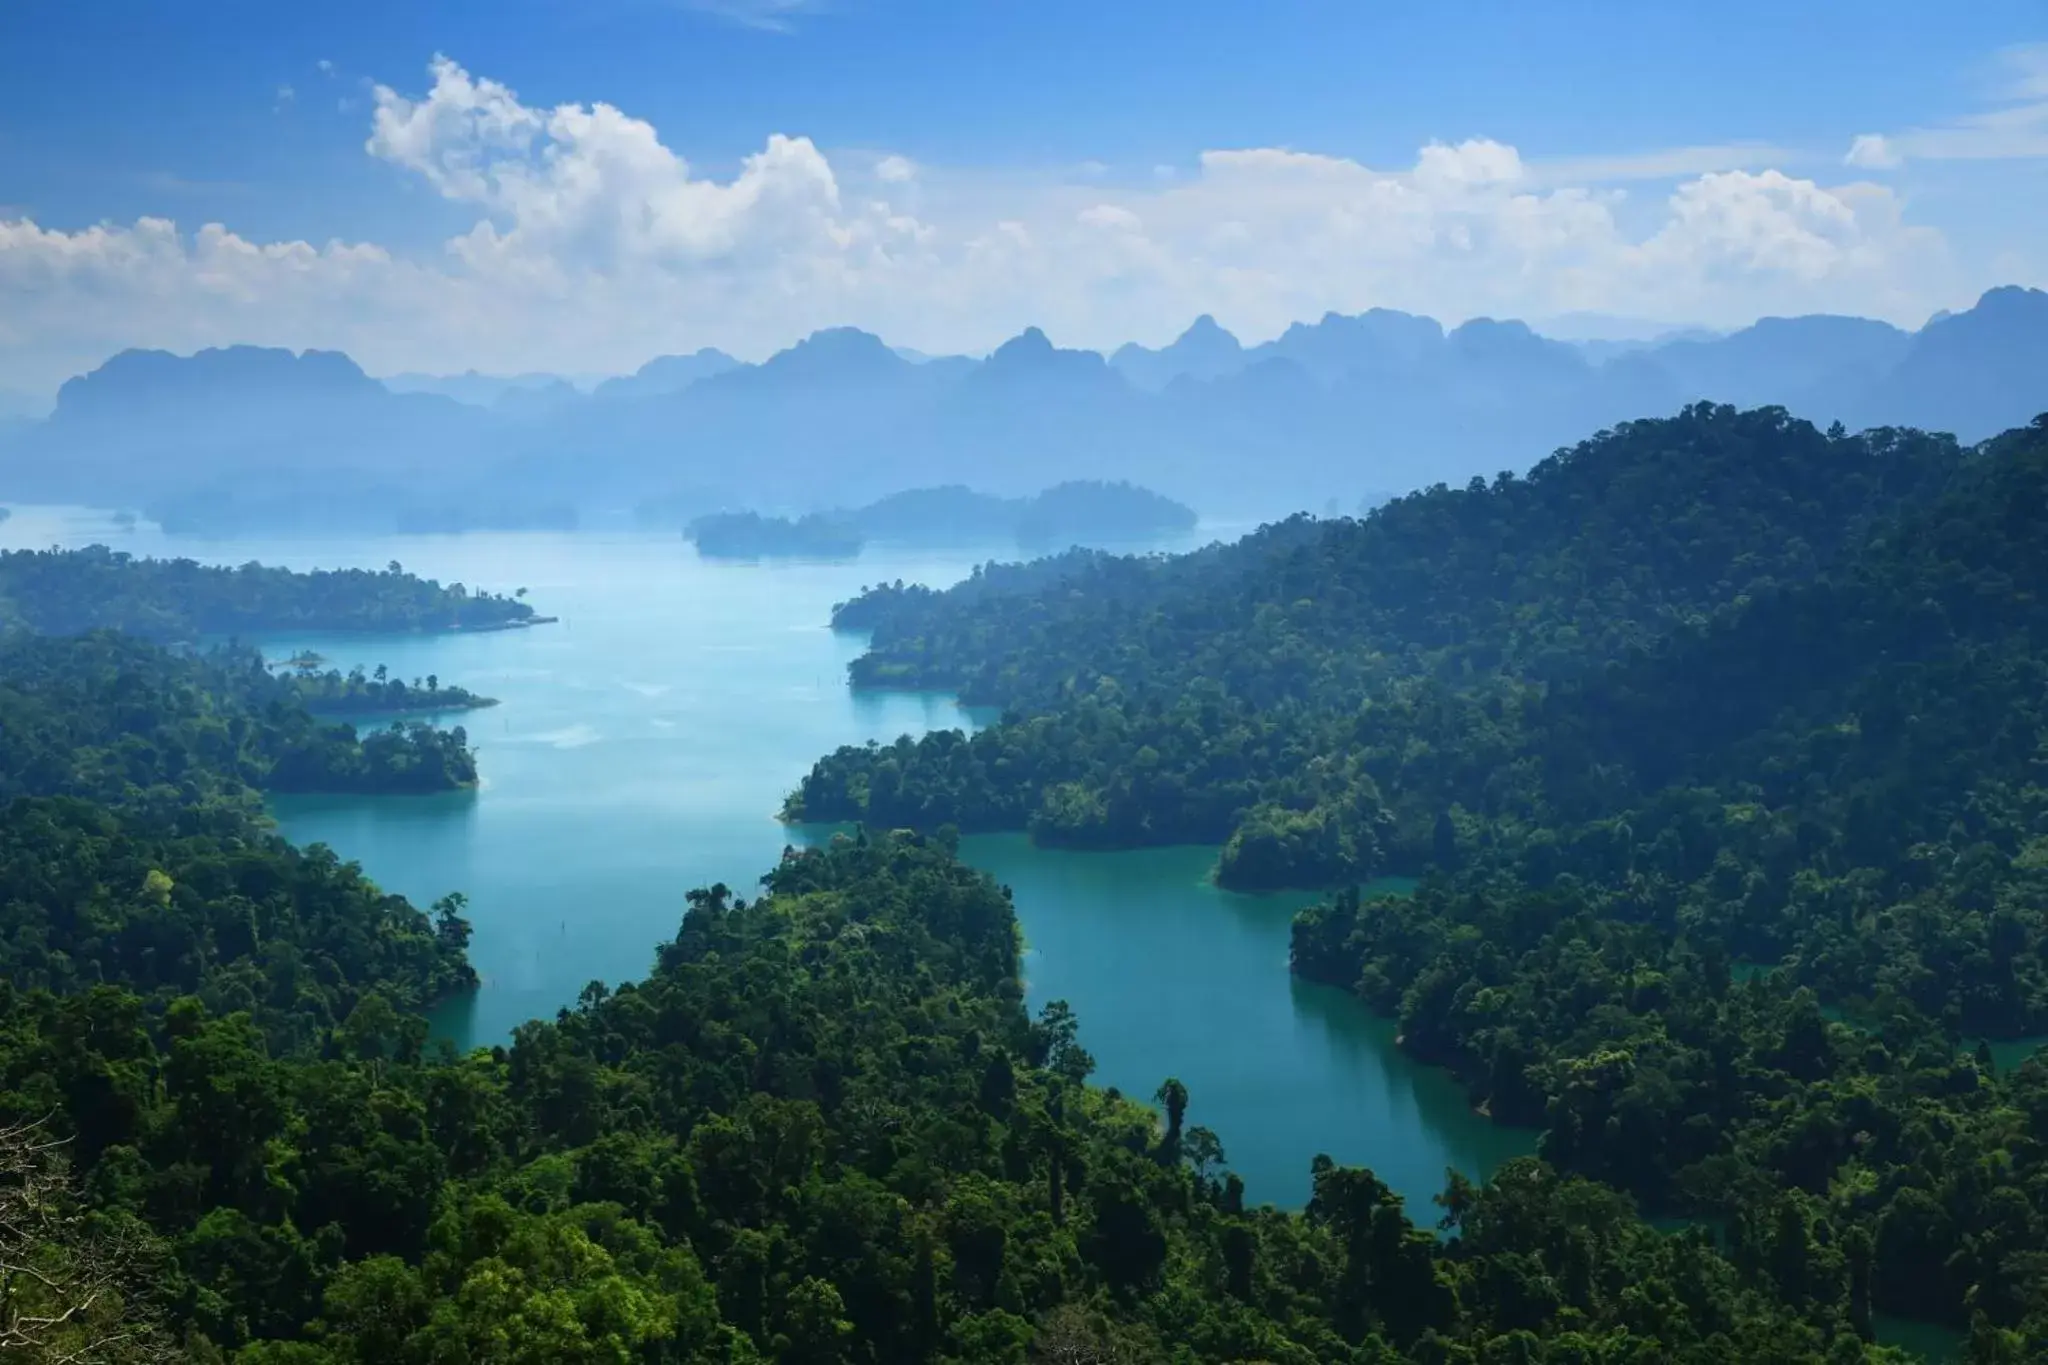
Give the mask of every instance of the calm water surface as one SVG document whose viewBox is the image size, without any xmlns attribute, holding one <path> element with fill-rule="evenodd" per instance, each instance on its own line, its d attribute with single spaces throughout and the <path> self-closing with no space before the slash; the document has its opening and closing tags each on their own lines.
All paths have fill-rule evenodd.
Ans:
<svg viewBox="0 0 2048 1365">
<path fill-rule="evenodd" d="M 523 586 L 560 625 L 467 636 L 292 636 L 262 642 L 275 657 L 311 647 L 340 667 L 386 665 L 408 679 L 430 674 L 500 699 L 498 707 L 442 719 L 465 725 L 479 751 L 482 790 L 436 798 L 294 798 L 275 805 L 283 832 L 300 843 L 325 842 L 422 906 L 451 890 L 468 895 L 481 991 L 436 1022 L 461 1043 L 502 1041 L 524 1019 L 552 1016 L 590 982 L 637 978 L 679 923 L 686 889 L 720 880 L 749 895 L 786 844 L 815 836 L 777 824 L 773 812 L 815 758 L 838 745 L 975 722 L 946 696 L 850 694 L 843 671 L 861 645 L 824 629 L 831 604 L 880 579 L 951 583 L 980 555 L 867 555 L 852 564 L 707 565 L 674 536 L 604 533 L 166 541 L 147 528 L 123 532 L 102 516 L 26 508 L 0 527 L 6 547 L 105 542 L 138 552 L 305 568 L 400 563 L 419 574 L 499 591 Z M 1206 880 L 1214 850 L 1180 848 L 1106 854 L 1034 850 L 1019 836 L 967 839 L 963 854 L 1011 887 L 1027 941 L 1026 980 L 1032 1006 L 1061 997 L 1075 1006 L 1101 1082 L 1147 1098 L 1168 1075 L 1189 1086 L 1192 1121 L 1216 1129 L 1254 1199 L 1300 1204 L 1314 1154 L 1371 1165 L 1427 1219 L 1447 1165 L 1479 1175 L 1532 1145 L 1532 1135 L 1500 1129 L 1469 1113 L 1455 1084 L 1395 1050 L 1391 1026 L 1340 993 L 1295 982 L 1287 971 L 1288 920 L 1303 899 L 1222 893 Z"/>
</svg>

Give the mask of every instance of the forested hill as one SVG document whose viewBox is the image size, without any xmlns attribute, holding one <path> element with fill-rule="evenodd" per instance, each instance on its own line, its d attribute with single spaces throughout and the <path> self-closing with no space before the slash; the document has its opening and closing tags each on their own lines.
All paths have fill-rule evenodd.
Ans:
<svg viewBox="0 0 2048 1365">
<path fill-rule="evenodd" d="M 1461 613 L 1419 575 L 1384 609 L 1381 584 L 1325 577 L 1355 594 L 1332 607 L 1272 582 L 1214 606 L 1215 633 L 1168 592 L 1089 604 L 1082 570 L 1004 597 L 979 584 L 986 615 L 892 590 L 893 609 L 981 619 L 995 641 L 1013 623 L 1046 650 L 1071 637 L 1067 680 L 1021 653 L 987 678 L 1048 696 L 970 740 L 956 733 L 828 757 L 794 800 L 895 822 L 1025 823 L 1046 839 L 1135 842 L 1226 828 L 1220 875 L 1242 884 L 1346 883 L 1386 866 L 1426 874 L 1416 895 L 1370 899 L 1343 890 L 1295 921 L 1293 966 L 1398 1017 L 1403 1046 L 1458 1073 L 1483 1113 L 1544 1127 L 1541 1154 L 1561 1169 L 1628 1190 L 1653 1209 L 1717 1221 L 1788 1274 L 1833 1249 L 1880 1310 L 1970 1326 L 1972 1362 L 2039 1360 L 2048 1350 L 2048 1167 L 2042 1061 L 2011 1067 L 2048 1024 L 2048 418 L 1943 461 L 1905 496 L 1884 492 L 1842 510 L 1851 524 L 1830 534 L 1759 480 L 1752 543 L 1616 563 L 1609 544 L 1656 545 L 1662 525 L 1584 506 L 1577 521 L 1604 540 L 1492 567 L 1520 610 Z M 1177 672 L 1170 654 L 1119 657 L 1158 671 L 1093 672 L 1080 622 L 1121 618 L 1161 639 L 1183 632 L 1200 662 Z M 1384 622 L 1421 601 L 1414 629 L 1460 626 L 1395 648 L 1325 644 L 1325 616 Z M 1125 584 L 1171 582 L 1173 564 L 1101 565 Z M 1822 438 L 1785 423 L 1796 449 L 1872 449 L 1867 438 Z M 1548 593 L 1526 563 L 1615 565 L 1604 577 L 1553 568 Z M 1444 512 L 1501 495 L 1426 493 Z M 1438 551 L 1439 573 L 1485 559 Z M 1987 1039 L 2027 1040 L 2003 1062 Z M 1217 582 L 1218 555 L 1188 570 Z"/>
<path fill-rule="evenodd" d="M 1119 559 L 1096 555 L 987 572 L 944 594 L 886 586 L 842 607 L 837 621 L 873 631 L 870 651 L 852 666 L 856 684 L 955 687 L 967 701 L 1005 706 L 1006 721 L 969 739 L 948 732 L 882 749 L 844 749 L 820 762 L 788 806 L 791 816 L 975 829 L 1028 827 L 1047 841 L 1093 845 L 1232 840 L 1223 874 L 1240 885 L 1320 884 L 1431 856 L 1433 823 L 1454 791 L 1517 787 L 1522 704 L 1553 682 L 1581 678 L 1747 597 L 1814 580 L 1895 513 L 1938 497 L 1973 458 L 1946 438 L 1913 432 L 1824 433 L 1777 410 L 1697 406 L 1667 420 L 1627 424 L 1540 463 L 1530 476 L 1415 493 L 1358 522 L 1290 522 L 1186 558 Z M 1381 788 L 1415 793 L 1387 810 Z"/>
<path fill-rule="evenodd" d="M 310 714 L 293 682 L 273 676 L 253 651 L 226 648 L 206 655 L 183 655 L 113 632 L 55 638 L 0 632 L 0 800 L 17 795 L 74 795 L 121 807 L 175 809 L 199 800 L 252 809 L 258 792 L 434 793 L 474 785 L 477 773 L 465 732 L 409 723 L 358 733 L 352 726 L 323 724 Z"/>
<path fill-rule="evenodd" d="M 180 641 L 308 630 L 390 632 L 496 629 L 535 624 L 543 620 L 524 600 L 524 587 L 507 596 L 420 579 L 394 563 L 382 571 L 350 570 L 298 572 L 251 563 L 235 568 L 207 566 L 188 559 L 150 560 L 95 546 L 82 549 L 0 552 L 0 628 L 16 626 L 48 634 L 65 634 L 109 627 L 149 639 Z"/>
<path fill-rule="evenodd" d="M 1941 741 L 1957 759 L 1994 763 L 2021 741 L 2048 645 L 2048 413 L 2031 425 L 1988 442 L 1941 497 L 1911 507 L 1878 528 L 1839 569 L 1812 584 L 1759 588 L 1735 609 L 1695 622 L 1552 700 L 1546 723 L 1563 728 L 1576 711 L 1583 732 L 1608 756 L 1624 756 L 1649 785 L 1684 771 L 1727 772 L 1756 759 L 1746 740 L 1774 722 L 1849 723 L 1860 741 L 1925 741 L 1937 710 L 1973 707 Z"/>
<path fill-rule="evenodd" d="M 1313 1199 L 1302 1215 L 1247 1208 L 1195 1097 L 1167 1078 L 1158 1115 L 1084 1083 L 1092 1066 L 1062 1005 L 1030 1021 L 1020 1004 L 1018 928 L 1006 895 L 935 843 L 905 834 L 786 856 L 751 904 L 718 887 L 695 892 L 646 981 L 590 990 L 555 1020 L 524 1025 L 508 1048 L 434 1061 L 404 1017 L 365 1002 L 313 1047 L 269 1043 L 243 1018 L 179 1000 L 154 1027 L 120 987 L 60 997 L 0 981 L 0 1115 L 41 1115 L 70 1142 L 79 1189 L 153 1266 L 96 1299 L 80 1323 L 132 1331 L 146 1308 L 195 1360 L 271 1365 L 400 1365 L 648 1361 L 690 1365 L 1014 1365 L 1053 1361 L 1394 1365 L 1401 1362 L 1903 1365 L 1904 1357 L 1870 1343 L 1873 1250 L 1861 1228 L 1842 1238 L 1775 1215 L 1786 1201 L 1760 1203 L 1756 1230 L 1726 1256 L 1702 1233 L 1659 1233 L 1610 1190 L 1520 1160 L 1484 1189 L 1452 1181 L 1440 1241 L 1371 1173 L 1316 1161 Z M 61 1269 L 102 1246 L 72 1234 L 45 1239 L 41 1264 Z"/>
<path fill-rule="evenodd" d="M 1498 803 L 1438 812 L 1440 873 L 1413 900 L 1367 905 L 1346 896 L 1298 921 L 1297 964 L 1401 1013 L 1411 1045 L 1461 1070 L 1498 1113 L 1546 1121 L 1545 1162 L 1513 1161 L 1483 1188 L 1451 1175 L 1436 1210 L 1410 1209 L 1370 1172 L 1315 1159 L 1306 1210 L 1250 1209 L 1195 1095 L 1162 1076 L 1152 1110 L 1087 1084 L 1093 1066 L 1064 1003 L 1025 1013 L 1019 926 L 1007 892 L 960 862 L 948 836 L 861 833 L 783 857 L 750 903 L 720 885 L 688 893 L 643 982 L 588 986 L 574 1005 L 463 1058 L 427 1046 L 426 1006 L 473 981 L 459 896 L 424 914 L 320 848 L 294 851 L 256 820 L 255 791 L 296 782 L 372 791 L 443 786 L 469 758 L 462 734 L 414 727 L 380 739 L 313 722 L 297 686 L 242 649 L 184 653 L 109 631 L 59 637 L 0 632 L 0 1265 L 0 1327 L 23 1360 L 191 1361 L 206 1365 L 1012 1365 L 1120 1360 L 1137 1365 L 1723 1365 L 1904 1365 L 1874 1339 L 1884 1310 L 1970 1323 L 1973 1365 L 2019 1365 L 2046 1344 L 2048 1066 L 2002 1075 L 1964 1055 L 1910 989 L 2028 1003 L 2043 978 L 2041 860 L 1985 881 L 1971 811 L 1922 862 L 1951 907 L 1856 902 L 1897 883 L 1807 862 L 1807 829 L 1785 811 L 1744 812 L 1719 789 L 1674 806 L 1770 833 L 1763 855 L 1731 867 L 1676 821 L 1535 826 L 1545 756 L 1516 756 Z M 1487 762 L 1486 725 L 1516 744 L 1564 731 L 1588 692 L 1441 680 L 1418 653 L 1365 711 L 1283 710 L 1292 744 L 1372 713 L 1361 753 L 1294 768 L 1352 815 L 1385 762 L 1412 793 Z M 1729 944 L 1776 930 L 1727 909 L 1789 902 L 1820 930 L 1793 943 L 1798 971 L 1864 933 L 1899 961 L 1868 1035 L 1826 1021 L 1811 994 L 1731 981 Z M 2041 482 L 1996 472 L 2043 453 L 2024 440 L 1957 476 L 1943 516 L 2025 504 Z M 1123 718 L 1116 689 L 1095 687 L 1059 742 L 1096 753 Z M 1725 1218 L 1725 1235 L 1657 1230 L 1627 1196 Z M 1249 550 L 1279 564 L 1323 532 L 1307 522 L 1271 530 Z M 1198 732 L 1211 691 L 1181 718 L 1229 776 L 1232 738 Z M 2018 788 L 2000 818 L 2048 834 Z M 1585 690 L 1627 675 L 1565 670 Z"/>
<path fill-rule="evenodd" d="M 971 702 L 1036 707 L 1068 693 L 1075 681 L 1112 676 L 1127 692 L 1199 676 L 1225 678 L 1267 700 L 1312 693 L 1318 677 L 1294 666 L 1293 650 L 1384 655 L 1400 666 L 1547 673 L 1654 638 L 1670 626 L 1773 583 L 1807 581 L 1880 518 L 1938 493 L 1967 457 L 1950 438 L 1900 430 L 1826 434 L 1778 409 L 1738 410 L 1700 404 L 1671 419 L 1631 422 L 1539 462 L 1524 479 L 1505 474 L 1458 489 L 1437 486 L 1387 503 L 1361 521 L 1288 522 L 1199 555 L 1138 559 L 1076 554 L 1031 570 L 993 569 L 946 593 L 882 588 L 839 608 L 836 624 L 874 631 L 869 654 L 855 666 L 854 680 L 958 687 Z M 990 610 L 990 596 L 1013 598 Z"/>
</svg>

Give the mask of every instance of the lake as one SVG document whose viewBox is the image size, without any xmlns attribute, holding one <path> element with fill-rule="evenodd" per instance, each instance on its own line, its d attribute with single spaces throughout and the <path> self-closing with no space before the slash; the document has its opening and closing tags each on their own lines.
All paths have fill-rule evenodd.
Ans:
<svg viewBox="0 0 2048 1365">
<path fill-rule="evenodd" d="M 852 564 L 708 564 L 674 535 L 602 532 L 168 541 L 147 527 L 123 532 L 101 514 L 24 507 L 0 529 L 6 547 L 103 542 L 134 552 L 304 568 L 401 564 L 422 575 L 505 592 L 521 586 L 559 625 L 462 636 L 291 635 L 261 642 L 274 657 L 312 648 L 338 667 L 385 665 L 407 680 L 431 674 L 501 700 L 500 706 L 439 719 L 468 728 L 484 779 L 478 791 L 431 798 L 292 798 L 274 805 L 283 832 L 300 843 L 324 842 L 421 906 L 453 890 L 468 895 L 481 990 L 434 1022 L 462 1044 L 502 1042 L 519 1023 L 570 1006 L 587 982 L 638 978 L 680 923 L 686 889 L 720 880 L 749 897 L 786 845 L 823 834 L 779 825 L 773 814 L 813 760 L 836 746 L 975 722 L 948 696 L 852 694 L 843 677 L 861 642 L 826 629 L 831 606 L 868 583 L 899 578 L 941 585 L 960 579 L 983 553 L 868 553 Z M 1067 999 L 1099 1064 L 1095 1081 L 1146 1098 L 1171 1075 L 1190 1088 L 1190 1121 L 1216 1130 L 1252 1199 L 1300 1205 L 1315 1154 L 1375 1167 L 1426 1226 L 1447 1165 L 1479 1176 L 1533 1146 L 1533 1133 L 1502 1129 L 1470 1113 L 1456 1083 L 1395 1049 L 1392 1026 L 1343 993 L 1294 981 L 1287 968 L 1289 917 L 1305 899 L 1223 893 L 1206 879 L 1215 851 L 1193 847 L 1093 854 L 1035 849 L 1019 835 L 965 839 L 962 854 L 1012 888 L 1026 940 L 1030 1004 Z"/>
</svg>

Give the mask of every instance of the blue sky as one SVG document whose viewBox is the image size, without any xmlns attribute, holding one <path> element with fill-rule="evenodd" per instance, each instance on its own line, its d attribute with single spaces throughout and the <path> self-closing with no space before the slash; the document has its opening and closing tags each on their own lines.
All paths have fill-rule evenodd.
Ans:
<svg viewBox="0 0 2048 1365">
<path fill-rule="evenodd" d="M 1383 303 L 1442 315 L 1595 313 L 1727 325 L 1770 311 L 1855 310 L 1911 323 L 2001 280 L 2046 283 L 2038 225 L 2048 201 L 2048 5 L 1989 0 L 1969 4 L 1269 3 L 955 0 L 506 0 L 171 4 L 11 0 L 0 8 L 0 301 L 0 386 L 40 387 L 126 343 L 189 347 L 235 339 L 348 348 L 375 368 L 629 367 L 655 350 L 712 343 L 757 353 L 834 321 L 867 324 L 924 349 L 983 348 L 1033 321 L 1075 345 L 1164 339 L 1202 310 L 1255 337 L 1298 317 Z"/>
</svg>

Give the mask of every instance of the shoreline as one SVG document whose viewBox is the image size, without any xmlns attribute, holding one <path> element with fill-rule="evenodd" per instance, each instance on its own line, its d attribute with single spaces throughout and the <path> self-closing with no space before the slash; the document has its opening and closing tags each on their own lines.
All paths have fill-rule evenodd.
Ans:
<svg viewBox="0 0 2048 1365">
<path fill-rule="evenodd" d="M 305 701 L 306 710 L 317 719 L 352 719 L 452 714 L 487 709 L 502 704 L 498 698 L 477 697 L 467 701 L 433 705 L 403 706 L 340 707 L 318 704 L 309 699 Z"/>
</svg>

